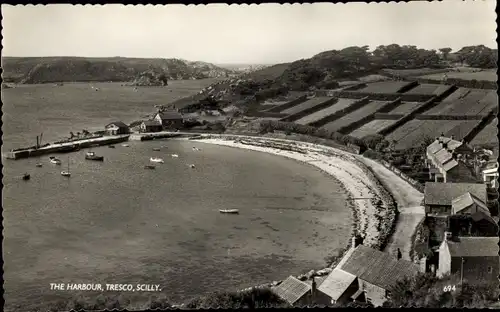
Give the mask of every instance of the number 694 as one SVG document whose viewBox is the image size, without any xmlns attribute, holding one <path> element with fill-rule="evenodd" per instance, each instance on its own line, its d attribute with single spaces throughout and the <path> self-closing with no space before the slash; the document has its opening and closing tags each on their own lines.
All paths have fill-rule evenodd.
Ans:
<svg viewBox="0 0 500 312">
<path fill-rule="evenodd" d="M 448 292 L 455 291 L 456 289 L 455 285 L 448 285 L 444 287 L 443 290 L 444 292 Z"/>
</svg>

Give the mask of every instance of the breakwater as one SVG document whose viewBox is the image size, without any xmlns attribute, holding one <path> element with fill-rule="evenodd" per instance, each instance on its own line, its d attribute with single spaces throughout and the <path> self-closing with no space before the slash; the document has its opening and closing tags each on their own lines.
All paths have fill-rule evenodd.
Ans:
<svg viewBox="0 0 500 312">
<path fill-rule="evenodd" d="M 183 133 L 169 132 L 158 132 L 154 133 L 137 133 L 131 134 L 129 139 L 132 141 L 145 141 L 158 139 L 180 137 L 178 136 L 184 135 Z"/>
<path fill-rule="evenodd" d="M 14 150 L 6 153 L 5 157 L 8 159 L 12 159 L 15 160 L 24 158 L 35 157 L 47 154 L 54 153 L 67 153 L 71 152 L 76 151 L 82 148 L 114 144 L 126 141 L 129 139 L 129 135 L 118 135 L 116 136 L 105 136 L 96 138 L 88 139 L 84 139 L 65 143 L 51 144 L 38 148 L 31 148 Z"/>
</svg>

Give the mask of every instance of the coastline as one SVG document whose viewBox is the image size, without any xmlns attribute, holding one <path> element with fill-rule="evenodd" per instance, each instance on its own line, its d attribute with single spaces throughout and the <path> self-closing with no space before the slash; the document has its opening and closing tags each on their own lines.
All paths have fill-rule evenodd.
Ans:
<svg viewBox="0 0 500 312">
<path fill-rule="evenodd" d="M 364 245 L 380 249 L 388 239 L 396 215 L 394 202 L 390 194 L 382 185 L 371 171 L 353 155 L 336 149 L 307 143 L 295 142 L 295 147 L 298 151 L 283 150 L 278 148 L 258 146 L 263 141 L 289 144 L 293 143 L 282 140 L 276 140 L 265 138 L 241 137 L 252 142 L 246 143 L 236 142 L 230 138 L 220 137 L 216 138 L 201 138 L 190 141 L 258 151 L 285 157 L 313 166 L 331 176 L 342 184 L 348 195 L 345 199 L 350 201 L 349 205 L 352 209 L 353 215 L 353 234 L 358 234 L 364 238 Z"/>
</svg>

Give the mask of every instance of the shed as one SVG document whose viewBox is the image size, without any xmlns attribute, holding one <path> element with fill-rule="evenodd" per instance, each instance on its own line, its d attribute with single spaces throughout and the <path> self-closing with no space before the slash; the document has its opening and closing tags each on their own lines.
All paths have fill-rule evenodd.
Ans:
<svg viewBox="0 0 500 312">
<path fill-rule="evenodd" d="M 110 123 L 107 125 L 105 127 L 106 132 L 110 135 L 114 135 L 127 134 L 130 132 L 128 125 L 127 125 L 121 121 L 117 121 Z"/>
<path fill-rule="evenodd" d="M 424 191 L 424 202 L 426 214 L 439 215 L 451 215 L 452 211 L 452 201 L 462 195 L 468 192 L 470 193 L 483 202 L 487 202 L 487 192 L 485 184 L 471 183 L 449 183 L 427 182 L 426 181 Z"/>
<path fill-rule="evenodd" d="M 143 121 L 140 126 L 141 132 L 158 132 L 162 130 L 162 124 L 156 120 L 145 120 L 147 121 Z"/>
</svg>

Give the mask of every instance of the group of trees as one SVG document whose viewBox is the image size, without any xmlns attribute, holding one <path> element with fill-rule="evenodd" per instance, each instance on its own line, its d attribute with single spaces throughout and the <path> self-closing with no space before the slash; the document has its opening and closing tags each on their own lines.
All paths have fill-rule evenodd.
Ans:
<svg viewBox="0 0 500 312">
<path fill-rule="evenodd" d="M 498 49 L 491 49 L 483 45 L 479 45 L 477 46 L 470 46 L 464 47 L 455 53 L 456 59 L 460 62 L 465 63 L 472 67 L 481 68 L 495 68 L 498 66 L 496 65 L 498 58 Z"/>
</svg>

